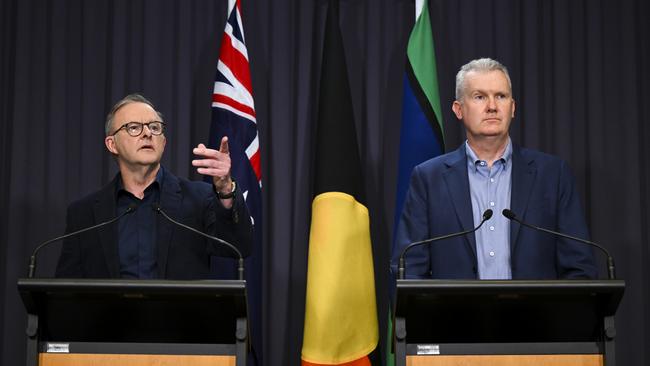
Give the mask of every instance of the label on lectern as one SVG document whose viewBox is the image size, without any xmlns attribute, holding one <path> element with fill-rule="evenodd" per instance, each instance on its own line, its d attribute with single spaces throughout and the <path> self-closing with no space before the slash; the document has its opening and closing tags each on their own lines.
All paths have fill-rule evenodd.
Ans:
<svg viewBox="0 0 650 366">
<path fill-rule="evenodd" d="M 48 353 L 69 353 L 69 343 L 52 343 L 48 342 L 47 344 L 46 351 Z"/>
<path fill-rule="evenodd" d="M 440 353 L 440 348 L 438 344 L 418 344 L 417 347 L 417 355 L 439 355 Z"/>
</svg>

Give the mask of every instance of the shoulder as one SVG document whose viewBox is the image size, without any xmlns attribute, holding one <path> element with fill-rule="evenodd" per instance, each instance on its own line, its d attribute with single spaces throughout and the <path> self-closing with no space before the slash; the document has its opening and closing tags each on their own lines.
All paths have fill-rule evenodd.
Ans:
<svg viewBox="0 0 650 366">
<path fill-rule="evenodd" d="M 68 205 L 68 212 L 75 212 L 87 210 L 90 210 L 97 202 L 108 199 L 113 199 L 115 194 L 116 184 L 116 177 L 113 180 L 100 189 L 80 198 L 73 201 Z"/>
<path fill-rule="evenodd" d="M 521 159 L 523 163 L 528 164 L 534 163 L 538 168 L 545 169 L 564 169 L 568 168 L 567 162 L 563 159 L 557 156 L 532 149 L 523 147 L 515 146 L 513 157 L 516 159 Z"/>
<path fill-rule="evenodd" d="M 463 143 L 458 149 L 435 157 L 421 163 L 415 167 L 414 172 L 428 174 L 442 173 L 448 169 L 458 165 L 465 166 L 466 158 L 465 146 Z"/>
</svg>

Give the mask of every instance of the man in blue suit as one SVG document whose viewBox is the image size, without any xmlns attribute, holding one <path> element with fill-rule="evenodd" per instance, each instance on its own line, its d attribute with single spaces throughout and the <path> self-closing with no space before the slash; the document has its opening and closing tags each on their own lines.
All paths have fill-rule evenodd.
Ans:
<svg viewBox="0 0 650 366">
<path fill-rule="evenodd" d="M 252 239 L 252 224 L 243 199 L 230 175 L 231 164 L 226 136 L 221 142 L 220 150 L 208 149 L 201 143 L 192 151 L 199 157 L 192 162 L 199 173 L 212 177 L 212 184 L 189 181 L 175 176 L 160 165 L 166 142 L 165 125 L 162 114 L 156 110 L 153 104 L 141 95 L 131 94 L 116 103 L 107 117 L 105 145 L 118 164 L 119 172 L 109 184 L 100 190 L 69 205 L 67 216 L 67 233 L 98 224 L 124 213 L 130 208 L 136 210 L 123 217 L 116 223 L 72 237 L 64 242 L 56 271 L 56 277 L 91 278 L 172 279 L 199 279 L 209 277 L 210 255 L 234 255 L 229 249 L 168 221 L 157 212 L 158 207 L 174 219 L 201 231 L 224 239 L 235 244 L 245 257 L 250 251 Z"/>
<path fill-rule="evenodd" d="M 556 157 L 514 145 L 509 136 L 509 127 L 516 110 L 508 70 L 497 61 L 490 59 L 477 59 L 463 66 L 456 76 L 456 99 L 452 106 L 455 115 L 465 125 L 467 140 L 457 150 L 426 161 L 414 169 L 396 236 L 395 264 L 403 248 L 412 242 L 474 228 L 480 223 L 484 212 L 491 208 L 495 214 L 475 233 L 414 248 L 406 255 L 406 278 L 461 279 L 548 279 L 597 278 L 591 247 L 527 228 L 510 221 L 501 214 L 503 209 L 510 209 L 525 222 L 581 238 L 588 238 L 588 233 L 574 179 L 566 162 Z"/>
</svg>

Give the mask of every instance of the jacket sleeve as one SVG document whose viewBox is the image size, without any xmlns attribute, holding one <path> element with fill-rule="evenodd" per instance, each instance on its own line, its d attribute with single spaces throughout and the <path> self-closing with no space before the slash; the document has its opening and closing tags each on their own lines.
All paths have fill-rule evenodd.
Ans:
<svg viewBox="0 0 650 366">
<path fill-rule="evenodd" d="M 63 243 L 61 253 L 57 265 L 55 273 L 55 277 L 64 278 L 84 278 L 84 273 L 81 261 L 81 240 L 79 235 L 75 235 L 75 236 L 65 239 Z M 78 216 L 74 214 L 74 208 L 72 205 L 67 208 L 66 229 L 66 233 L 72 232 L 79 229 L 78 225 L 76 223 L 76 219 Z"/>
<path fill-rule="evenodd" d="M 557 209 L 557 229 L 559 232 L 589 240 L 589 235 L 583 212 L 581 203 L 577 192 L 574 178 L 570 171 L 566 162 L 562 161 L 560 170 L 558 206 Z M 557 243 L 556 258 L 558 277 L 568 279 L 576 279 L 580 278 L 595 279 L 598 277 L 597 270 L 594 260 L 592 247 L 572 240 L 559 238 Z"/>
<path fill-rule="evenodd" d="M 253 228 L 250 215 L 241 192 L 235 194 L 233 205 L 229 210 L 225 208 L 215 194 L 211 195 L 208 200 L 208 207 L 206 211 L 205 223 L 207 232 L 224 240 L 235 246 L 241 253 L 245 257 L 249 256 L 251 252 L 253 237 Z M 231 250 L 222 244 L 214 243 L 208 247 L 211 255 L 232 257 L 237 258 L 236 254 Z"/>
<path fill-rule="evenodd" d="M 429 204 L 427 194 L 426 185 L 422 177 L 419 167 L 415 167 L 411 176 L 408 190 L 395 237 L 391 265 L 394 275 L 397 276 L 397 271 L 399 258 L 404 248 L 409 244 L 416 241 L 427 239 L 429 230 L 427 208 Z M 409 250 L 405 256 L 406 267 L 405 278 L 431 278 L 430 263 L 430 252 L 426 250 L 427 246 L 419 246 Z"/>
</svg>

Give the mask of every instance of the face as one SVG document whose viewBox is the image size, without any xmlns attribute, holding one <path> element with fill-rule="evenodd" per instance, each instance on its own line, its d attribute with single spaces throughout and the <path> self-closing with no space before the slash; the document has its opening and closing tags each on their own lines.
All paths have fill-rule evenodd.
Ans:
<svg viewBox="0 0 650 366">
<path fill-rule="evenodd" d="M 505 74 L 498 70 L 486 72 L 470 72 L 465 75 L 465 91 L 460 101 L 454 101 L 452 109 L 459 120 L 463 121 L 469 141 L 487 138 L 504 138 L 508 136 L 509 127 L 515 111 L 515 103 Z"/>
<path fill-rule="evenodd" d="M 129 135 L 125 129 L 121 129 L 113 136 L 106 136 L 105 143 L 107 148 L 117 159 L 120 166 L 124 165 L 129 166 L 146 166 L 159 164 L 163 153 L 166 142 L 164 134 L 156 136 L 152 134 L 148 127 L 143 127 L 142 133 L 138 136 L 134 137 Z M 160 118 L 154 109 L 145 103 L 133 102 L 123 106 L 115 113 L 111 133 L 113 133 L 119 128 L 129 122 L 137 122 L 146 123 L 159 120 Z"/>
</svg>

